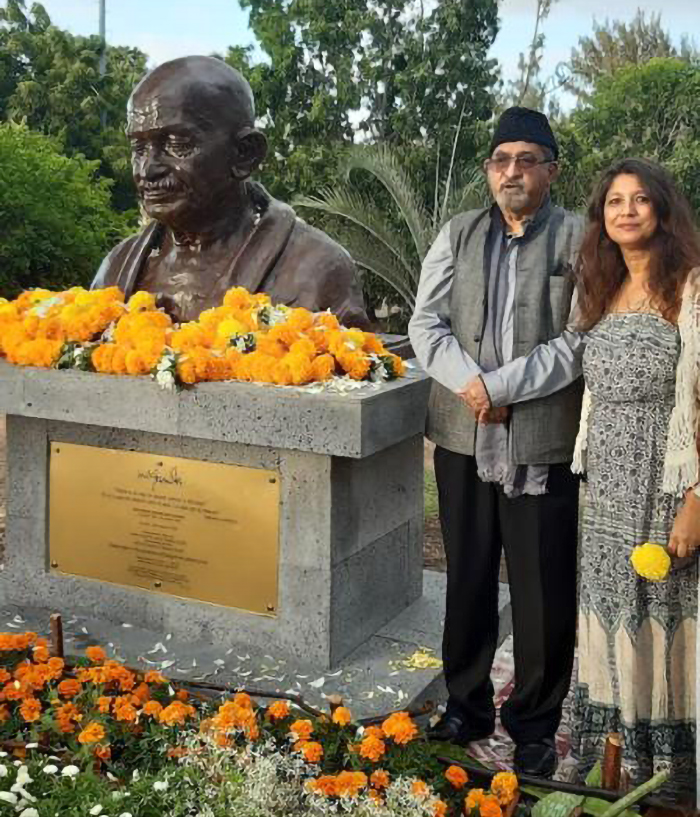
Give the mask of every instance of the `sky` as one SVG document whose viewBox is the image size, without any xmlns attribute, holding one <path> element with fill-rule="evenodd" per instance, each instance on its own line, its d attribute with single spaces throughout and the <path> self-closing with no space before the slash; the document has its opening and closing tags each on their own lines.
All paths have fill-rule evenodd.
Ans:
<svg viewBox="0 0 700 817">
<path fill-rule="evenodd" d="M 199 53 L 224 52 L 228 45 L 247 45 L 255 42 L 248 28 L 247 13 L 241 10 L 236 0 L 121 0 L 107 0 L 107 36 L 110 43 L 137 46 L 148 54 L 154 64 L 176 57 Z M 607 18 L 631 20 L 639 7 L 647 13 L 661 13 L 663 23 L 677 42 L 683 34 L 700 35 L 700 3 L 695 0 L 597 0 L 556 0 L 545 26 L 546 45 L 543 63 L 544 76 L 550 76 L 560 62 L 567 60 L 579 37 L 591 33 L 593 21 L 603 22 Z M 531 38 L 537 0 L 501 0 L 501 26 L 492 54 L 502 63 L 505 79 L 516 78 L 519 53 L 526 49 Z M 41 0 L 53 21 L 77 34 L 94 33 L 98 28 L 98 0 Z"/>
</svg>

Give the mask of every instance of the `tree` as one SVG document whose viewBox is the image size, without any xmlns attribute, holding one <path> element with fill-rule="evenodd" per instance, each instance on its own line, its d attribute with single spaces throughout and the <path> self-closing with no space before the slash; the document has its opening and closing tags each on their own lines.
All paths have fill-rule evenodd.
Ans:
<svg viewBox="0 0 700 817">
<path fill-rule="evenodd" d="M 592 35 L 579 38 L 579 46 L 572 50 L 570 61 L 565 69 L 568 74 L 566 88 L 584 101 L 590 98 L 601 78 L 611 76 L 618 70 L 631 66 L 639 67 L 656 58 L 676 58 L 690 64 L 698 62 L 699 53 L 688 38 L 684 38 L 678 47 L 673 43 L 669 34 L 661 25 L 661 14 L 652 14 L 647 18 L 644 11 L 639 10 L 630 24 L 617 20 L 601 24 L 595 23 Z"/>
<path fill-rule="evenodd" d="M 383 141 L 402 148 L 404 159 L 429 196 L 436 152 L 448 157 L 455 131 L 464 111 L 467 115 L 457 157 L 467 162 L 478 150 L 479 122 L 489 118 L 492 108 L 492 91 L 496 81 L 495 62 L 487 57 L 497 29 L 497 0 L 447 0 L 428 6 L 414 0 L 379 0 L 369 5 L 363 0 L 244 0 L 243 5 L 250 10 L 250 23 L 268 60 L 253 64 L 249 50 L 231 49 L 225 59 L 246 72 L 256 93 L 260 115 L 274 150 L 263 171 L 263 179 L 280 195 L 311 192 L 335 181 L 339 147 L 352 146 L 357 129 L 363 142 Z"/>
<path fill-rule="evenodd" d="M 357 263 L 370 277 L 370 284 L 376 286 L 377 280 L 384 281 L 391 289 L 380 289 L 380 293 L 388 296 L 389 306 L 400 304 L 404 324 L 408 311 L 413 309 L 423 259 L 441 227 L 457 213 L 467 209 L 486 205 L 489 199 L 484 175 L 477 168 L 464 175 L 454 173 L 454 153 L 446 178 L 436 182 L 433 210 L 425 206 L 422 194 L 404 168 L 400 154 L 389 146 L 357 146 L 350 151 L 344 166 L 345 180 L 335 188 L 326 190 L 317 196 L 298 197 L 295 201 L 296 205 L 319 211 L 329 218 L 325 226 L 349 251 Z M 356 178 L 360 173 L 369 175 L 375 186 L 358 185 Z M 460 138 L 458 133 L 454 139 L 455 147 Z M 369 300 L 376 304 L 376 297 Z"/>
<path fill-rule="evenodd" d="M 58 140 L 67 156 L 81 155 L 99 162 L 100 175 L 113 179 L 112 195 L 115 206 L 122 210 L 137 207 L 131 177 L 128 144 L 124 134 L 127 100 L 133 87 L 146 70 L 146 56 L 137 49 L 125 47 L 107 47 L 107 75 L 100 77 L 99 62 L 102 45 L 100 37 L 79 37 L 53 26 L 44 6 L 35 2 L 28 12 L 25 0 L 7 0 L 4 9 L 0 7 L 0 113 L 3 118 L 21 122 Z"/>
<path fill-rule="evenodd" d="M 552 5 L 558 0 L 536 0 L 534 33 L 527 55 L 521 52 L 519 56 L 518 78 L 509 82 L 506 90 L 499 102 L 499 109 L 503 110 L 513 105 L 522 106 L 541 111 L 547 110 L 550 117 L 558 116 L 560 110 L 556 97 L 551 94 L 557 83 L 556 77 L 545 81 L 541 75 L 541 64 L 545 43 L 545 36 L 542 30 L 543 25 L 550 13 Z"/>
<path fill-rule="evenodd" d="M 562 145 L 562 158 L 575 173 L 578 183 L 570 187 L 588 195 L 593 178 L 614 160 L 628 156 L 642 156 L 661 162 L 674 174 L 696 209 L 700 209 L 700 178 L 697 169 L 700 165 L 700 106 L 696 103 L 700 95 L 700 67 L 679 59 L 662 59 L 656 58 L 643 65 L 621 69 L 611 76 L 602 76 L 587 104 L 575 110 L 568 125 L 562 129 L 566 136 Z M 581 202 L 567 201 L 570 207 Z"/>
<path fill-rule="evenodd" d="M 0 293 L 5 297 L 15 297 L 21 290 L 38 286 L 62 288 L 90 282 L 103 256 L 126 233 L 126 219 L 110 209 L 110 181 L 96 178 L 98 162 L 90 162 L 81 157 L 69 158 L 61 155 L 57 141 L 11 123 L 0 125 L 0 273 Z"/>
</svg>

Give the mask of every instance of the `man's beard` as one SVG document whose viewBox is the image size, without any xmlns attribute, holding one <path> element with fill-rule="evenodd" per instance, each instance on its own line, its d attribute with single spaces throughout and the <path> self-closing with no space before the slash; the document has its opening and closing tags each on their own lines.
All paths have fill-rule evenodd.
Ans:
<svg viewBox="0 0 700 817">
<path fill-rule="evenodd" d="M 496 197 L 497 202 L 501 209 L 506 209 L 515 213 L 532 209 L 534 202 L 532 196 L 525 191 L 522 187 L 511 187 L 509 188 L 502 188 L 499 192 Z"/>
</svg>

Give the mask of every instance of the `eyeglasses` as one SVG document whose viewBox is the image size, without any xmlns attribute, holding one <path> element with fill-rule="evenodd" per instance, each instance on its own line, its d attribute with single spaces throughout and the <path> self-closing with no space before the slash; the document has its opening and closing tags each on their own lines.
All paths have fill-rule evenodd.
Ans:
<svg viewBox="0 0 700 817">
<path fill-rule="evenodd" d="M 484 166 L 485 170 L 491 170 L 497 172 L 504 172 L 509 168 L 512 162 L 515 162 L 517 168 L 524 171 L 528 171 L 539 165 L 550 164 L 555 163 L 555 160 L 539 159 L 533 154 L 525 154 L 514 156 L 506 154 L 497 154 L 497 155 L 485 161 Z"/>
</svg>

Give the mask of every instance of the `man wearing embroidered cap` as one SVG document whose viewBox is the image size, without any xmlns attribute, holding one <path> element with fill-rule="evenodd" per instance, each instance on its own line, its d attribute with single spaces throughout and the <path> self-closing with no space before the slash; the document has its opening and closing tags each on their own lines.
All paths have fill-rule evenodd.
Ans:
<svg viewBox="0 0 700 817">
<path fill-rule="evenodd" d="M 501 721 L 516 744 L 514 764 L 519 773 L 549 777 L 556 767 L 555 736 L 572 671 L 576 614 L 576 557 L 578 484 L 570 469 L 580 412 L 582 336 L 569 328 L 575 288 L 570 274 L 583 230 L 582 219 L 552 204 L 549 188 L 558 176 L 558 145 L 545 115 L 517 106 L 504 112 L 497 124 L 485 170 L 495 203 L 490 208 L 462 213 L 445 225 L 424 261 L 416 303 L 408 331 L 417 357 L 434 381 L 426 435 L 436 444 L 435 467 L 447 564 L 447 603 L 443 647 L 445 676 L 449 694 L 446 712 L 429 734 L 436 739 L 464 743 L 491 735 L 496 715 L 490 673 L 498 638 L 498 581 L 501 550 L 506 551 L 513 619 L 515 674 L 513 690 L 501 710 Z"/>
</svg>

